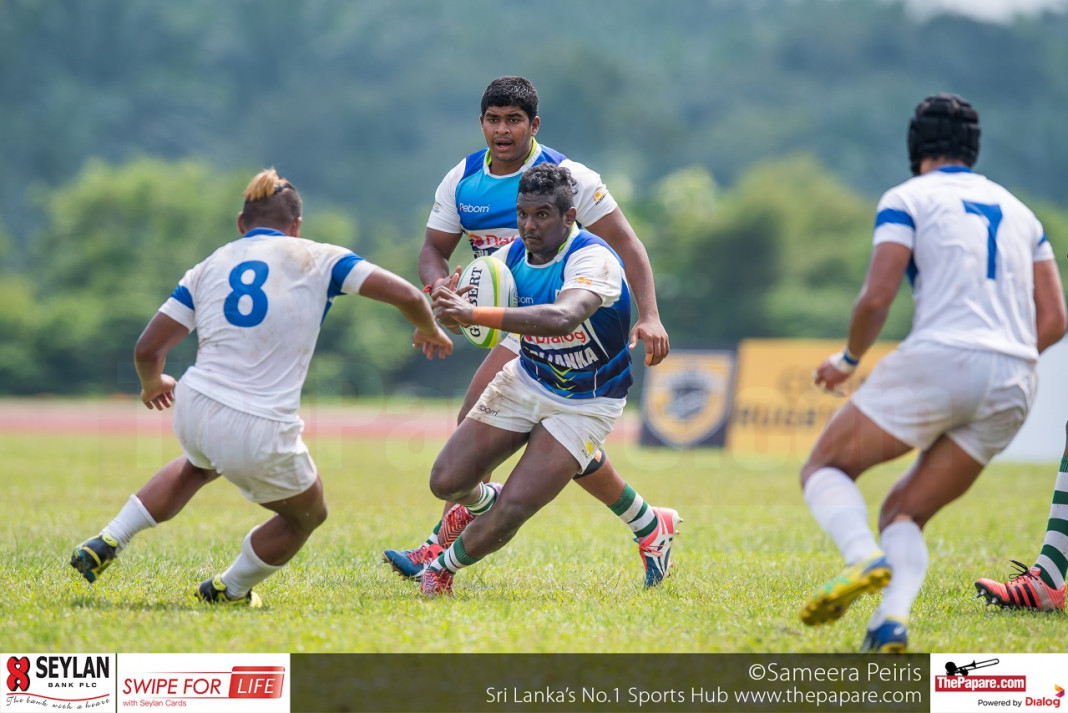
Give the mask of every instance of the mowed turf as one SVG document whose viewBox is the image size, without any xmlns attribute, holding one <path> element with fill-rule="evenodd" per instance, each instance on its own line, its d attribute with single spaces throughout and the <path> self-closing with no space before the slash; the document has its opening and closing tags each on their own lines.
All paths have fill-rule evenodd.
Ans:
<svg viewBox="0 0 1068 713">
<path fill-rule="evenodd" d="M 415 546 L 427 534 L 441 507 L 427 488 L 427 474 L 441 440 L 417 438 L 309 438 L 325 483 L 331 515 L 290 565 L 258 587 L 265 609 L 210 608 L 191 598 L 197 583 L 228 566 L 247 531 L 267 515 L 223 480 L 207 486 L 176 519 L 140 535 L 94 586 L 67 565 L 72 547 L 101 528 L 161 463 L 181 453 L 170 434 L 151 436 L 114 434 L 0 434 L 5 486 L 0 503 L 0 623 L 5 651 L 56 652 L 851 652 L 859 645 L 876 598 L 863 597 L 841 621 L 815 629 L 802 626 L 797 615 L 806 596 L 841 567 L 839 556 L 806 510 L 797 485 L 798 463 L 774 458 L 740 458 L 715 450 L 680 451 L 643 449 L 629 442 L 610 442 L 610 454 L 627 479 L 652 503 L 676 507 L 685 519 L 675 546 L 673 574 L 660 588 L 645 591 L 638 551 L 623 523 L 574 484 L 523 528 L 511 545 L 456 576 L 455 597 L 428 601 L 380 561 L 383 548 Z M 911 651 L 1045 652 L 1062 648 L 1065 615 L 995 610 L 974 598 L 974 578 L 1010 574 L 1009 557 L 1031 563 L 1042 541 L 1060 446 L 1052 443 L 1049 466 L 994 464 L 971 491 L 927 526 L 931 566 L 910 627 Z M 901 459 L 860 479 L 874 519 L 880 497 L 911 459 Z"/>
</svg>

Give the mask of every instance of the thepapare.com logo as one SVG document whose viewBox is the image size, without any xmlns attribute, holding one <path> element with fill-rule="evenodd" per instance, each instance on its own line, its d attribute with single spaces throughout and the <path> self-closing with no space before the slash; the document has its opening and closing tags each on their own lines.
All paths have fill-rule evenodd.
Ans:
<svg viewBox="0 0 1068 713">
<path fill-rule="evenodd" d="M 66 711 L 114 712 L 116 708 L 115 689 L 116 662 L 114 654 L 41 654 L 3 653 L 3 696 L 0 700 L 0 711 L 7 713 Z"/>
</svg>

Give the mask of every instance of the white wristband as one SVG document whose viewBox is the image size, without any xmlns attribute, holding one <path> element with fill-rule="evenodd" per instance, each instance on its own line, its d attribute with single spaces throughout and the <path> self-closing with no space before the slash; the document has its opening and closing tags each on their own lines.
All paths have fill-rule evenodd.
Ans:
<svg viewBox="0 0 1068 713">
<path fill-rule="evenodd" d="M 835 369 L 844 374 L 851 374 L 855 372 L 857 365 L 856 361 L 850 361 L 846 356 L 845 351 L 834 353 L 828 358 L 831 364 Z"/>
</svg>

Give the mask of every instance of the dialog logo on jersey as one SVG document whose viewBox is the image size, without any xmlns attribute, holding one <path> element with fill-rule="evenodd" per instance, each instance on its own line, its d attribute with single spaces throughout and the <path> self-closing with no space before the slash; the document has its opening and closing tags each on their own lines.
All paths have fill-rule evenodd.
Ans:
<svg viewBox="0 0 1068 713">
<path fill-rule="evenodd" d="M 0 703 L 0 711 L 15 713 L 25 711 L 115 711 L 115 654 L 3 654 L 4 670 L 4 695 Z"/>
<path fill-rule="evenodd" d="M 124 654 L 119 657 L 118 704 L 120 709 L 180 708 L 189 713 L 225 713 L 236 710 L 252 713 L 284 713 L 289 711 L 290 683 L 287 675 L 289 668 L 289 654 Z"/>
</svg>

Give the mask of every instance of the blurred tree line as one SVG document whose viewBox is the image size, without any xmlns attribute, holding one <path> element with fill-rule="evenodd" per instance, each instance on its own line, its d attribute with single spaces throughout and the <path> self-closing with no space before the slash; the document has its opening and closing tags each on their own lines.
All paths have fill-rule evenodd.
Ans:
<svg viewBox="0 0 1068 713">
<path fill-rule="evenodd" d="M 306 201 L 305 237 L 342 244 L 416 282 L 415 258 L 437 181 L 464 155 L 483 145 L 476 118 L 482 89 L 495 75 L 522 74 L 535 81 L 541 96 L 541 141 L 600 171 L 651 251 L 663 318 L 677 348 L 760 336 L 837 337 L 842 335 L 868 259 L 874 204 L 880 192 L 907 177 L 904 131 L 913 106 L 926 94 L 947 89 L 967 96 L 980 110 L 984 130 L 979 169 L 1017 192 L 1035 208 L 1059 254 L 1068 244 L 1068 126 L 1058 119 L 1068 100 L 1068 15 L 1060 13 L 993 26 L 950 15 L 915 21 L 895 2 L 712 0 L 663 6 L 636 2 L 602 5 L 549 0 L 535 6 L 474 0 L 465 3 L 207 2 L 0 0 L 0 309 L 0 394 L 136 391 L 130 353 L 140 330 L 186 270 L 236 234 L 241 189 L 256 170 L 270 164 L 296 183 Z M 406 389 L 425 395 L 462 392 L 481 353 L 465 345 L 446 363 L 425 364 L 415 357 L 405 323 L 387 307 L 352 297 L 339 299 L 325 323 L 308 390 L 349 396 Z M 911 316 L 904 289 L 885 335 L 903 337 Z M 194 354 L 192 338 L 172 355 L 169 370 L 177 375 Z M 540 21 L 547 32 L 523 32 Z"/>
</svg>

